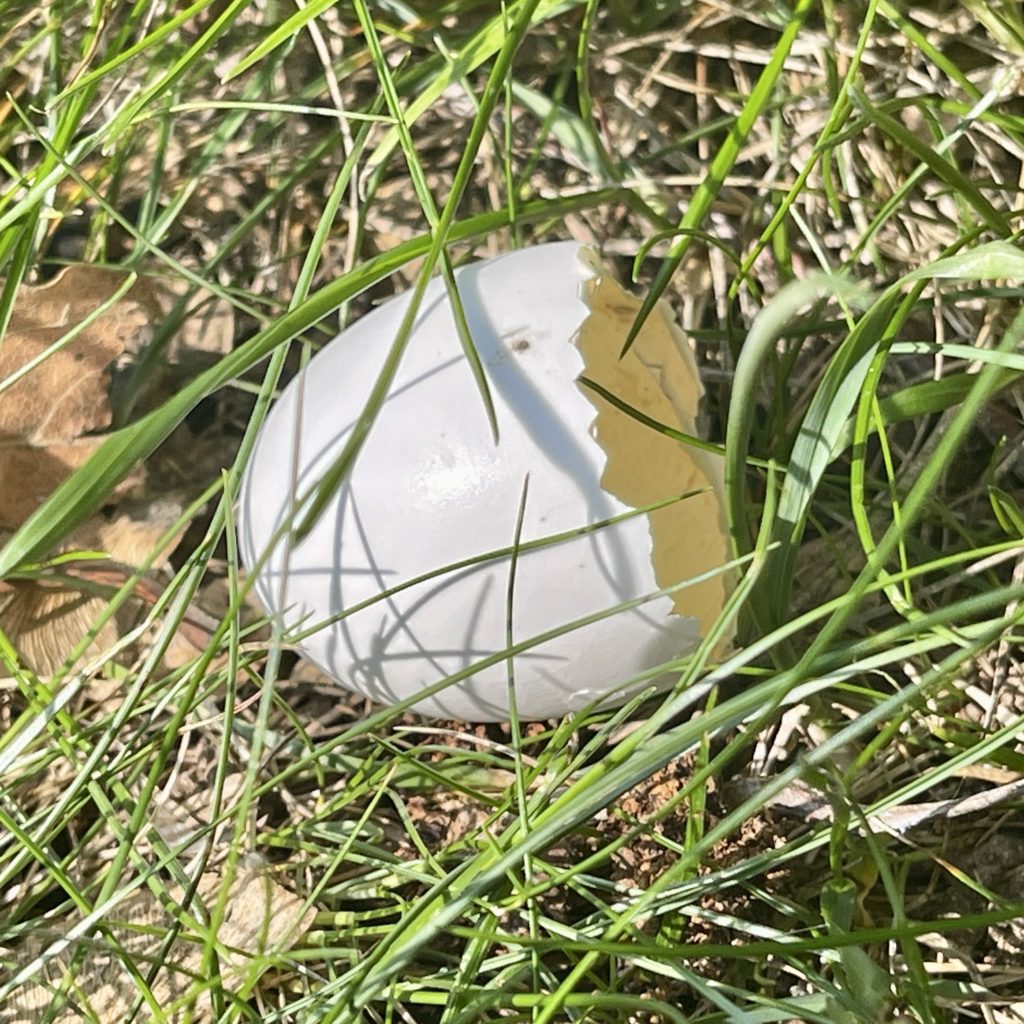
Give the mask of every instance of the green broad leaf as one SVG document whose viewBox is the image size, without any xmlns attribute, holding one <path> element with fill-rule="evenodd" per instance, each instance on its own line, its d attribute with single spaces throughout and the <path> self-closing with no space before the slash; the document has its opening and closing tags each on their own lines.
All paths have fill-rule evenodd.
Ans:
<svg viewBox="0 0 1024 1024">
<path fill-rule="evenodd" d="M 909 386 L 879 399 L 879 408 L 884 424 L 891 425 L 912 420 L 925 415 L 943 412 L 960 404 L 977 382 L 977 374 L 953 374 L 938 380 L 932 380 Z M 1019 377 L 1020 373 L 1008 372 L 994 380 L 990 394 L 994 394 Z"/>
<path fill-rule="evenodd" d="M 823 918 L 830 931 L 843 933 L 850 931 L 853 926 L 858 894 L 856 884 L 849 878 L 830 879 L 823 887 L 820 901 Z"/>
<path fill-rule="evenodd" d="M 790 283 L 757 315 L 737 363 L 727 421 L 725 473 L 726 507 L 734 542 L 739 553 L 748 551 L 758 528 L 750 513 L 754 505 L 747 490 L 746 475 L 749 459 L 749 447 L 763 369 L 783 331 L 807 304 L 824 296 L 835 296 L 848 305 L 865 305 L 870 294 L 846 277 L 816 274 L 804 280 Z M 773 553 L 773 560 L 789 567 L 795 559 L 795 552 L 803 522 L 815 488 L 835 449 L 847 430 L 847 421 L 868 363 L 856 344 L 840 348 L 812 403 L 790 457 L 790 465 L 780 499 L 774 538 L 783 547 Z M 753 600 L 754 615 L 762 625 L 774 621 L 775 615 L 756 594 Z M 770 597 L 776 610 L 783 608 L 781 590 L 774 589 Z"/>
<path fill-rule="evenodd" d="M 858 1005 L 858 1019 L 869 1022 L 885 1019 L 882 1015 L 891 1002 L 893 978 L 870 958 L 867 952 L 855 946 L 846 946 L 840 952 L 841 971 L 846 988 Z"/>
<path fill-rule="evenodd" d="M 923 416 L 941 413 L 958 406 L 978 383 L 978 376 L 974 373 L 961 373 L 908 386 L 878 399 L 878 411 L 882 424 L 886 427 L 915 420 Z M 1024 374 L 1024 370 L 1018 372 L 1010 371 L 986 384 L 986 395 L 991 397 Z M 853 443 L 854 423 L 850 420 L 832 456 L 836 457 Z M 873 431 L 876 425 L 872 422 L 869 426 Z"/>
<path fill-rule="evenodd" d="M 832 358 L 804 417 L 793 446 L 779 502 L 773 570 L 766 575 L 766 596 L 758 595 L 754 608 L 768 626 L 776 623 L 787 607 L 796 555 L 815 493 L 828 465 L 852 437 L 850 419 L 878 346 L 891 338 L 909 310 L 914 294 L 933 278 L 933 269 L 942 277 L 964 274 L 975 280 L 994 270 L 1002 278 L 1009 267 L 1018 265 L 1015 247 L 998 242 L 979 245 L 973 250 L 937 260 L 902 277 L 870 306 Z M 973 375 L 949 388 L 964 388 L 964 398 L 979 403 L 1005 382 L 1007 370 L 1001 368 L 1012 354 L 1005 346 L 994 352 L 983 376 Z M 727 489 L 731 517 L 743 508 L 736 483 L 730 487 L 731 474 L 738 471 L 737 461 L 726 459 Z M 745 400 L 752 383 L 746 380 L 746 345 L 737 369 L 737 385 L 743 384 L 743 394 L 734 394 L 729 416 L 732 429 L 732 407 Z M 914 292 L 904 300 L 900 294 L 907 284 L 915 285 Z M 746 414 L 742 408 L 737 410 L 737 420 L 742 423 Z M 757 334 L 757 348 L 763 348 L 766 342 Z M 733 444 L 746 443 L 742 435 Z M 936 392 L 925 393 L 934 401 Z M 759 359 L 754 352 L 748 359 Z"/>
</svg>

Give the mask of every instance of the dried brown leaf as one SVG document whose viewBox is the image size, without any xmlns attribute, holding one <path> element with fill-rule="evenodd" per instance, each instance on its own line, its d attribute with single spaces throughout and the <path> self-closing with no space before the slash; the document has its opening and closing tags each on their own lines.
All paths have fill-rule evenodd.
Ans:
<svg viewBox="0 0 1024 1024">
<path fill-rule="evenodd" d="M 0 436 L 20 436 L 37 446 L 72 440 L 110 426 L 111 414 L 108 398 L 111 364 L 138 346 L 148 334 L 155 309 L 146 287 L 136 281 L 124 296 L 114 302 L 74 337 L 4 392 L 0 407 Z M 55 279 L 38 286 L 25 286 L 20 290 L 0 352 L 0 379 L 17 372 L 112 300 L 125 281 L 124 273 L 84 264 L 66 268 Z"/>
<path fill-rule="evenodd" d="M 143 888 L 121 901 L 105 918 L 105 937 L 83 938 L 51 958 L 45 955 L 49 945 L 75 927 L 79 918 L 70 915 L 54 920 L 50 934 L 36 933 L 15 951 L 13 959 L 24 966 L 43 956 L 46 962 L 0 1009 L 0 1024 L 34 1024 L 62 990 L 69 993 L 67 1001 L 54 1018 L 55 1024 L 91 1019 L 113 1022 L 128 1019 L 132 1006 L 141 1001 L 140 988 L 125 963 L 134 965 L 136 977 L 151 978 L 149 991 L 170 1022 L 189 1021 L 200 1024 L 213 1018 L 208 984 L 203 984 L 205 947 L 200 928 L 212 919 L 225 885 L 223 862 L 230 846 L 220 832 L 231 827 L 227 822 L 191 853 L 208 855 L 191 903 L 185 908 L 186 889 L 174 884 L 162 898 Z M 236 865 L 224 902 L 223 916 L 217 931 L 215 968 L 225 991 L 245 997 L 254 988 L 272 960 L 290 950 L 310 926 L 316 910 L 274 880 L 274 869 L 257 855 L 247 855 Z M 163 841 L 173 847 L 194 843 L 213 822 L 212 790 L 196 772 L 174 773 L 167 791 L 152 812 L 151 821 Z M 86 887 L 108 858 L 110 833 L 96 835 L 76 861 L 81 884 Z M 243 773 L 227 774 L 221 793 L 222 806 L 230 809 L 245 785 Z M 154 853 L 143 835 L 137 845 L 143 857 Z M 198 859 L 188 865 L 178 862 L 190 878 L 199 868 Z M 168 951 L 163 951 L 164 941 L 182 923 Z M 152 1020 L 144 1004 L 135 1021 Z"/>
<path fill-rule="evenodd" d="M 35 365 L 0 394 L 0 527 L 16 528 L 62 480 L 88 459 L 100 441 L 94 435 L 110 427 L 112 420 L 109 392 L 112 372 L 116 362 L 145 342 L 157 308 L 146 286 L 136 281 L 126 294 L 108 306 L 60 348 Z M 112 300 L 125 281 L 124 273 L 88 265 L 70 266 L 47 284 L 21 287 L 0 350 L 0 382 L 22 372 L 49 349 Z"/>
<path fill-rule="evenodd" d="M 0 599 L 0 628 L 17 649 L 23 664 L 39 675 L 50 675 L 58 669 L 107 608 L 109 589 L 116 588 L 117 580 L 108 580 L 104 574 L 93 582 L 108 589 L 99 593 L 89 587 L 91 580 L 88 568 L 69 567 L 69 573 L 79 573 L 84 580 L 81 586 L 72 581 L 62 585 L 52 581 L 12 581 L 5 584 Z M 151 502 L 130 502 L 114 517 L 95 516 L 85 522 L 61 547 L 66 550 L 95 550 L 104 552 L 122 566 L 136 567 L 155 554 L 161 538 L 180 514 L 180 506 L 171 501 L 158 500 Z M 144 602 L 134 598 L 124 603 L 114 617 L 99 629 L 84 653 L 87 658 L 95 657 L 106 651 L 139 620 Z M 175 540 L 162 554 L 169 554 Z"/>
<path fill-rule="evenodd" d="M 113 420 L 110 392 L 113 375 L 124 360 L 145 344 L 160 308 L 148 284 L 137 280 L 119 297 L 128 279 L 122 272 L 83 264 L 69 267 L 45 284 L 20 288 L 0 350 L 0 381 L 15 380 L 0 393 L 0 530 L 15 530 L 59 484 L 91 457 Z M 106 607 L 104 597 L 64 588 L 26 582 L 7 585 L 0 601 L 0 624 L 28 666 L 42 675 L 54 671 L 86 634 Z M 162 501 L 134 510 L 125 508 L 114 518 L 95 517 L 68 537 L 61 550 L 81 548 L 104 551 L 116 561 L 129 566 L 141 565 L 179 509 L 168 518 Z M 110 646 L 137 615 L 137 603 L 99 631 L 87 653 L 96 654 Z M 111 497 L 116 501 L 139 489 L 145 476 L 141 469 L 128 477 Z"/>
<path fill-rule="evenodd" d="M 16 647 L 22 663 L 41 676 L 52 675 L 93 626 L 107 605 L 104 598 L 72 590 L 56 589 L 29 582 L 20 582 L 13 585 L 0 611 L 0 628 Z M 99 628 L 85 653 L 86 657 L 98 655 L 116 642 L 119 632 L 116 619 L 111 619 Z"/>
</svg>

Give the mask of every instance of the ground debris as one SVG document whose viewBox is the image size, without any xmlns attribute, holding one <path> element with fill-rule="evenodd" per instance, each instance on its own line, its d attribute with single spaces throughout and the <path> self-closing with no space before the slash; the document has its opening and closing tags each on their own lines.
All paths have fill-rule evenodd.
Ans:
<svg viewBox="0 0 1024 1024">
<path fill-rule="evenodd" d="M 80 922 L 61 920 L 49 942 L 35 937 L 17 950 L 22 965 L 44 958 L 39 970 L 33 970 L 0 1009 L 0 1024 L 36 1024 L 43 1011 L 60 999 L 65 1006 L 49 1019 L 58 1024 L 86 1019 L 113 1022 L 130 1018 L 142 1022 L 153 1019 L 145 1004 L 158 1006 L 171 1022 L 190 1020 L 198 1024 L 215 1019 L 210 991 L 214 983 L 226 993 L 243 996 L 257 984 L 261 974 L 298 942 L 311 923 L 315 911 L 278 883 L 259 858 L 248 859 L 239 866 L 225 898 L 221 896 L 224 880 L 221 867 L 201 874 L 194 896 L 187 905 L 185 889 L 173 885 L 161 899 L 148 890 L 139 890 L 120 902 L 104 917 L 103 932 L 68 942 L 56 936 L 71 932 Z M 215 958 L 208 962 L 204 933 L 219 901 L 223 901 L 223 918 L 216 933 Z M 190 924 L 175 932 L 176 923 L 186 913 Z M 137 1017 L 130 1017 L 136 1003 L 144 1004 Z M 174 904 L 174 914 L 165 904 L 166 900 Z M 137 975 L 127 964 L 135 964 Z"/>
<path fill-rule="evenodd" d="M 42 1011 L 59 1001 L 55 1024 L 87 1019 L 113 1022 L 128 1019 L 150 1021 L 148 1006 L 157 1006 L 171 1023 L 188 1020 L 200 1024 L 214 1018 L 213 988 L 220 987 L 225 997 L 246 998 L 259 983 L 262 975 L 300 941 L 312 922 L 316 909 L 277 881 L 283 866 L 270 866 L 259 854 L 243 854 L 229 871 L 231 810 L 243 789 L 244 775 L 230 772 L 224 779 L 217 808 L 209 784 L 200 784 L 193 772 L 175 775 L 151 812 L 152 825 L 159 840 L 178 854 L 179 882 L 137 887 L 113 904 L 90 928 L 83 925 L 82 913 L 53 915 L 7 956 L 7 970 L 0 969 L 0 989 L 12 979 L 18 982 L 0 1009 L 0 1024 L 36 1024 Z M 104 829 L 84 846 L 74 865 L 74 876 L 85 891 L 109 858 L 111 833 Z M 139 855 L 151 860 L 158 852 L 143 835 L 134 844 Z M 208 937 L 212 921 L 218 920 L 214 941 Z M 131 1018 L 134 1005 L 141 1004 L 139 1015 Z"/>
</svg>

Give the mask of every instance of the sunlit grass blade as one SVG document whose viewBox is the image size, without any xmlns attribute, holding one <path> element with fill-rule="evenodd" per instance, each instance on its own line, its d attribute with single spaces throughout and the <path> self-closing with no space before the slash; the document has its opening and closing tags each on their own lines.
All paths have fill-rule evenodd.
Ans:
<svg viewBox="0 0 1024 1024">
<path fill-rule="evenodd" d="M 760 526 L 750 514 L 755 507 L 748 488 L 748 451 L 762 373 L 783 328 L 812 300 L 833 294 L 847 304 L 863 304 L 869 299 L 862 289 L 848 279 L 822 276 L 787 285 L 760 313 L 749 333 L 735 370 L 726 439 L 725 483 L 728 518 L 737 552 L 748 551 Z M 844 363 L 837 373 L 837 387 L 831 391 L 827 378 L 820 386 L 815 400 L 824 413 L 824 424 L 803 430 L 791 452 L 779 507 L 775 538 L 783 546 L 770 557 L 778 567 L 773 574 L 773 593 L 764 598 L 755 594 L 753 610 L 762 628 L 770 628 L 786 605 L 786 588 L 779 581 L 785 577 L 786 565 L 791 564 L 796 537 L 788 538 L 784 532 L 794 519 L 792 504 L 809 501 L 817 478 L 831 457 L 833 447 L 852 407 L 854 391 L 850 396 L 846 415 L 835 401 L 838 390 L 851 387 L 849 369 Z M 802 445 L 815 454 L 811 459 L 802 449 Z"/>
<path fill-rule="evenodd" d="M 770 100 L 783 69 L 787 57 L 799 33 L 803 19 L 812 6 L 811 0 L 798 0 L 791 19 L 786 24 L 767 64 L 707 170 L 706 176 L 690 201 L 678 227 L 683 232 L 662 262 L 643 301 L 623 346 L 623 353 L 629 349 L 681 264 L 694 239 L 690 231 L 701 227 L 728 174 L 734 165 L 754 124 L 763 113 Z"/>
<path fill-rule="evenodd" d="M 470 179 L 479 149 L 487 132 L 491 114 L 503 94 L 505 80 L 515 55 L 542 0 L 524 0 L 511 20 L 489 76 L 453 179 L 451 190 L 436 224 L 432 227 L 429 247 L 412 291 L 412 297 L 395 338 L 363 409 L 347 438 L 343 450 L 326 469 L 296 528 L 295 536 L 298 541 L 308 534 L 334 496 L 358 455 L 372 425 L 383 404 L 408 340 L 433 269 L 441 260 L 454 228 L 457 212 Z M 487 399 L 485 404 L 495 431 L 493 406 Z M 463 345 L 472 348 L 472 339 L 465 340 L 469 330 L 463 328 Z M 483 376 L 477 361 L 475 375 L 481 383 Z"/>
</svg>

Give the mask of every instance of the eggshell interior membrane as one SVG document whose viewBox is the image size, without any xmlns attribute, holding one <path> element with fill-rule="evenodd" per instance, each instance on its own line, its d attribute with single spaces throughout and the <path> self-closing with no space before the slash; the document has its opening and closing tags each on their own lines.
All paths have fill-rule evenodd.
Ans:
<svg viewBox="0 0 1024 1024">
<path fill-rule="evenodd" d="M 665 589 L 724 563 L 728 557 L 727 527 L 724 520 L 722 462 L 702 450 L 685 445 L 631 416 L 588 388 L 587 393 L 597 410 L 593 433 L 607 457 L 600 485 L 627 505 L 639 508 L 696 490 L 692 497 L 648 512 L 652 539 L 651 557 L 658 586 Z M 703 390 L 695 357 L 666 303 L 660 301 L 624 357 L 620 351 L 643 302 L 622 288 L 588 252 L 596 276 L 586 287 L 591 314 L 584 322 L 576 342 L 584 360 L 584 375 L 653 421 L 699 437 L 698 418 Z M 697 618 L 702 636 L 711 627 L 724 604 L 731 581 L 729 574 L 720 574 L 673 593 L 673 613 Z"/>
<path fill-rule="evenodd" d="M 701 389 L 694 357 L 665 306 L 659 306 L 624 359 L 618 357 L 640 302 L 603 271 L 592 253 L 571 242 L 527 248 L 458 269 L 457 288 L 494 402 L 500 435 L 496 445 L 440 279 L 429 285 L 398 372 L 350 475 L 312 532 L 296 545 L 286 529 L 298 495 L 307 494 L 342 449 L 365 406 L 409 303 L 408 293 L 388 301 L 326 346 L 284 392 L 265 423 L 245 476 L 239 513 L 240 546 L 246 565 L 258 566 L 255 586 L 261 600 L 291 633 L 321 626 L 300 641 L 299 651 L 347 688 L 387 705 L 411 698 L 457 672 L 469 675 L 412 705 L 419 713 L 478 721 L 503 720 L 509 715 L 510 664 L 506 657 L 510 556 L 524 483 L 529 482 L 511 604 L 513 643 L 532 641 L 587 616 L 604 617 L 533 645 L 512 659 L 517 710 L 524 720 L 559 716 L 602 699 L 617 704 L 664 674 L 663 664 L 693 650 L 722 607 L 730 581 L 724 574 L 626 610 L 603 615 L 620 604 L 719 567 L 729 557 L 717 460 L 658 433 L 576 382 L 585 375 L 651 419 L 694 435 Z M 532 547 L 534 541 L 588 527 L 651 503 L 699 489 L 704 493 L 558 542 Z M 473 671 L 479 661 L 497 657 L 497 663 Z M 502 549 L 505 555 L 465 563 Z"/>
</svg>

